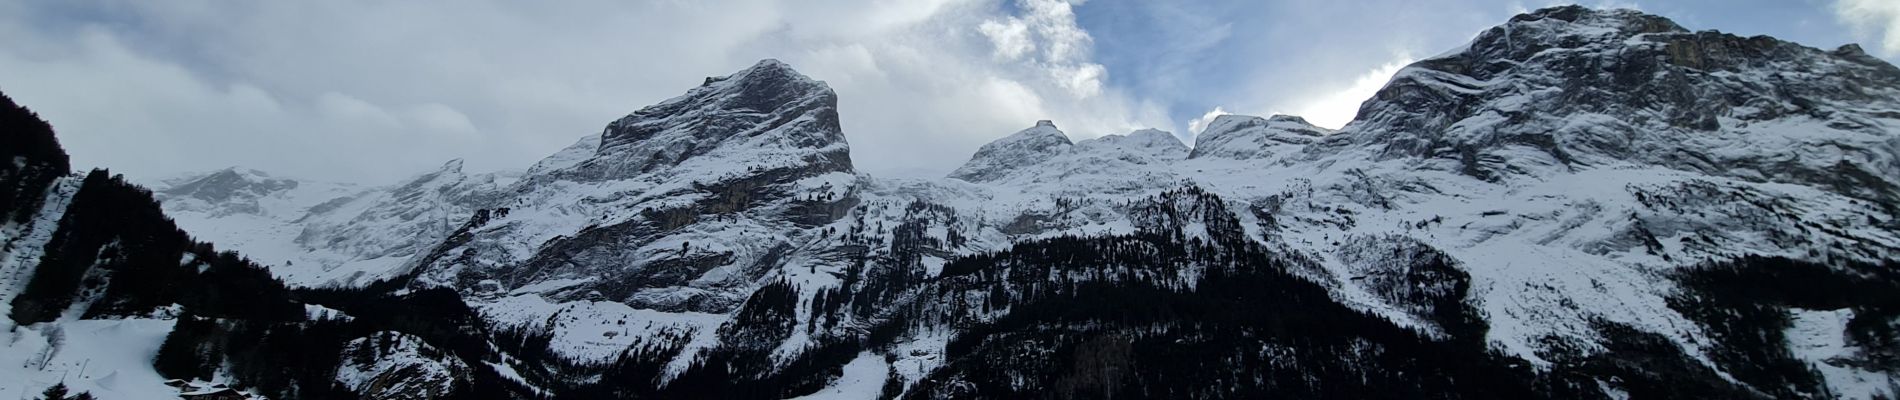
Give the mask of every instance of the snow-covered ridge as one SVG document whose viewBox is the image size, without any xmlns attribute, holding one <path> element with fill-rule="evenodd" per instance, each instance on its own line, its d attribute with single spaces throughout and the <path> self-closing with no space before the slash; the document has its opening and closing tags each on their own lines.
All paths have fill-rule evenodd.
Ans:
<svg viewBox="0 0 1900 400">
<path fill-rule="evenodd" d="M 1158 158 L 1167 159 L 1175 159 L 1186 158 L 1189 148 L 1168 132 L 1155 129 L 1142 129 L 1123 135 L 1106 135 L 1076 143 L 1077 148 L 1088 149 L 1099 146 L 1149 153 Z"/>
<path fill-rule="evenodd" d="M 1189 158 L 1213 157 L 1237 159 L 1268 158 L 1298 150 L 1322 137 L 1332 134 L 1332 130 L 1318 127 L 1297 116 L 1276 115 L 1269 118 L 1230 114 L 1216 117 L 1196 138 L 1196 144 Z"/>
</svg>

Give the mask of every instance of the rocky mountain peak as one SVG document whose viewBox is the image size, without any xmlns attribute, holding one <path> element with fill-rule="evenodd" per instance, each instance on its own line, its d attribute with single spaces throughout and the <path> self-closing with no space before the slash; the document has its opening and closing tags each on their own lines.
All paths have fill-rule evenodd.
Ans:
<svg viewBox="0 0 1900 400">
<path fill-rule="evenodd" d="M 1482 32 L 1458 53 L 1470 58 L 1487 60 L 1483 70 L 1508 67 L 1510 62 L 1523 62 L 1539 56 L 1557 56 L 1564 51 L 1606 45 L 1614 45 L 1634 37 L 1651 34 L 1689 33 L 1687 29 L 1666 18 L 1628 9 L 1594 9 L 1573 5 L 1546 8 L 1515 16 L 1506 23 Z"/>
<path fill-rule="evenodd" d="M 1899 164 L 1886 132 L 1899 122 L 1891 112 L 1900 89 L 1900 69 L 1847 49 L 1824 51 L 1764 36 L 1744 37 L 1713 31 L 1691 32 L 1662 17 L 1629 10 L 1595 10 L 1578 7 L 1554 7 L 1525 14 L 1483 33 L 1463 48 L 1405 67 L 1362 108 L 1342 139 L 1326 141 L 1326 151 L 1368 150 L 1380 159 L 1409 158 L 1446 159 L 1455 162 L 1430 164 L 1489 181 L 1609 166 L 1661 167 L 1743 178 L 1826 186 L 1859 198 L 1900 198 L 1895 183 L 1884 178 Z"/>
<path fill-rule="evenodd" d="M 639 110 L 607 125 L 591 159 L 575 163 L 557 174 L 569 179 L 586 180 L 624 179 L 681 166 L 707 155 L 716 156 L 694 169 L 719 168 L 757 171 L 762 170 L 800 169 L 812 173 L 852 171 L 847 144 L 838 123 L 836 94 L 824 83 L 802 75 L 783 62 L 767 59 L 734 74 L 711 78 L 680 96 Z"/>
<path fill-rule="evenodd" d="M 1049 120 L 1041 120 L 1034 126 L 996 140 L 981 147 L 970 160 L 950 174 L 950 178 L 973 182 L 983 182 L 999 178 L 1011 170 L 1022 167 L 1036 164 L 1054 155 L 1061 154 L 1075 144 Z"/>
<path fill-rule="evenodd" d="M 449 286 L 472 294 L 524 288 L 560 300 L 609 299 L 648 308 L 725 313 L 745 299 L 745 290 L 804 235 L 841 217 L 856 204 L 857 180 L 839 122 L 836 95 L 825 83 L 806 77 L 780 61 L 766 60 L 730 75 L 709 78 L 682 95 L 639 110 L 608 124 L 597 138 L 591 136 L 539 162 L 497 197 L 464 202 L 474 214 L 466 226 L 436 225 L 471 232 L 427 231 L 456 239 L 417 258 L 418 287 Z"/>
</svg>

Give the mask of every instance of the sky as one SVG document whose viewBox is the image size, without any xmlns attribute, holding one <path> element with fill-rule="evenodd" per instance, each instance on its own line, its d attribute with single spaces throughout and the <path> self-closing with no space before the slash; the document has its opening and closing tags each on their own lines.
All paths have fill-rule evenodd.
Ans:
<svg viewBox="0 0 1900 400">
<path fill-rule="evenodd" d="M 386 185 L 462 158 L 470 172 L 520 170 L 639 108 L 682 94 L 708 76 L 726 75 L 769 57 L 779 59 L 837 91 L 843 128 L 859 170 L 882 176 L 940 176 L 964 162 L 979 146 L 1048 118 L 1076 140 L 1152 127 L 1167 130 L 1189 144 L 1203 122 L 1218 114 L 1298 114 L 1321 126 L 1340 127 L 1398 68 L 1456 47 L 1514 14 L 1558 3 L 1514 0 L 1282 0 L 724 0 L 422 1 L 0 0 L 0 89 L 52 122 L 78 167 L 107 167 L 139 180 L 238 166 L 307 179 Z M 1641 0 L 1587 1 L 1583 5 L 1637 9 L 1669 17 L 1691 30 L 1713 29 L 1744 35 L 1764 34 L 1824 49 L 1857 42 L 1877 56 L 1900 61 L 1900 0 Z"/>
</svg>

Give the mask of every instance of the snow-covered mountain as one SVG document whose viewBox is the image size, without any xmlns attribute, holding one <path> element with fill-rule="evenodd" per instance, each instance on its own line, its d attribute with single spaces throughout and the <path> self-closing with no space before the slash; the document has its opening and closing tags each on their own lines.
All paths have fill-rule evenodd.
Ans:
<svg viewBox="0 0 1900 400">
<path fill-rule="evenodd" d="M 518 174 L 464 174 L 458 161 L 389 188 L 327 186 L 234 169 L 167 183 L 154 196 L 186 232 L 250 256 L 297 290 L 249 281 L 236 260 L 179 238 L 147 243 L 112 228 L 59 218 L 102 208 L 85 187 L 120 187 L 102 177 L 27 180 L 5 199 L 43 198 L 11 209 L 3 277 L 73 276 L 108 283 L 71 285 L 74 293 L 8 289 L 19 352 L 50 353 L 17 374 L 43 376 L 59 326 L 90 327 L 107 317 L 171 327 L 148 376 L 237 382 L 276 396 L 684 398 L 1462 397 L 1623 398 L 1882 398 L 1900 391 L 1900 116 L 1900 70 L 1848 46 L 1828 52 L 1770 38 L 1689 31 L 1658 15 L 1570 6 L 1536 10 L 1480 34 L 1467 45 L 1407 66 L 1340 130 L 1318 128 L 1295 116 L 1220 116 L 1188 144 L 1155 129 L 1074 142 L 1050 120 L 1001 137 L 944 179 L 879 179 L 854 172 L 833 91 L 772 59 L 634 112 Z M 173 256 L 178 285 L 206 285 L 213 294 L 257 286 L 256 306 L 227 310 L 217 296 L 140 290 L 126 257 Z M 64 153 L 31 157 L 57 167 Z"/>
<path fill-rule="evenodd" d="M 778 61 L 768 60 L 731 76 L 713 78 L 682 96 L 642 109 L 607 126 L 592 153 L 580 158 L 580 144 L 541 163 L 492 205 L 486 217 L 466 227 L 466 236 L 433 249 L 416 260 L 419 284 L 447 286 L 497 296 L 532 294 L 556 301 L 607 300 L 649 309 L 725 313 L 744 300 L 755 282 L 820 226 L 841 217 L 855 197 L 856 183 L 844 138 L 838 124 L 835 94 L 820 82 L 804 77 Z"/>
<path fill-rule="evenodd" d="M 235 168 L 163 180 L 154 193 L 168 215 L 195 237 L 235 250 L 272 269 L 274 274 L 293 287 L 360 286 L 394 273 L 414 254 L 440 241 L 467 219 L 477 205 L 491 200 L 504 184 L 514 181 L 507 173 L 464 174 L 461 160 L 453 160 L 436 169 L 390 186 L 365 188 L 358 185 L 274 177 L 260 171 Z"/>
</svg>

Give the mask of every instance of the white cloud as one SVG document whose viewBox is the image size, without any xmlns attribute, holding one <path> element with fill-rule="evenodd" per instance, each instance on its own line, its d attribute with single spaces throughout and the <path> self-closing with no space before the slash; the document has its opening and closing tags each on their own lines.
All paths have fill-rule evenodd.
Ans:
<svg viewBox="0 0 1900 400">
<path fill-rule="evenodd" d="M 1061 64 L 1080 61 L 1087 57 L 1092 43 L 1092 37 L 1077 25 L 1072 7 L 1068 2 L 1054 0 L 1021 0 L 1017 3 L 1025 10 L 1024 19 L 1045 42 L 1043 56 L 1046 62 Z"/>
<path fill-rule="evenodd" d="M 1889 0 L 1839 0 L 1834 7 L 1835 15 L 1845 22 L 1864 38 L 1878 42 L 1880 51 L 1884 56 L 1900 56 L 1900 2 Z"/>
<path fill-rule="evenodd" d="M 1006 60 L 1016 60 L 1034 50 L 1034 44 L 1029 37 L 1028 26 L 1018 19 L 1011 18 L 1000 20 L 992 20 L 984 21 L 978 25 L 978 31 L 991 40 L 995 49 L 994 53 L 996 57 Z"/>
<path fill-rule="evenodd" d="M 1042 70 L 1051 80 L 1076 98 L 1087 98 L 1100 95 L 1107 72 L 1104 66 L 1090 61 L 1093 42 L 1093 38 L 1077 24 L 1072 3 L 1057 0 L 1020 0 L 1016 2 L 1023 11 L 1022 16 L 1007 16 L 986 20 L 978 25 L 978 31 L 990 40 L 996 57 L 1008 61 L 1024 60 Z"/>
<path fill-rule="evenodd" d="M 1414 61 L 1411 57 L 1402 55 L 1396 59 L 1362 73 L 1353 79 L 1349 85 L 1331 88 L 1324 92 L 1317 93 L 1294 113 L 1319 126 L 1337 129 L 1351 121 L 1356 115 L 1361 104 L 1383 88 L 1400 69 Z"/>
<path fill-rule="evenodd" d="M 1052 78 L 1061 86 L 1077 97 L 1092 97 L 1100 94 L 1102 90 L 1102 81 L 1107 73 L 1106 68 L 1099 64 L 1087 63 L 1082 64 L 1051 66 L 1049 70 Z"/>
</svg>

